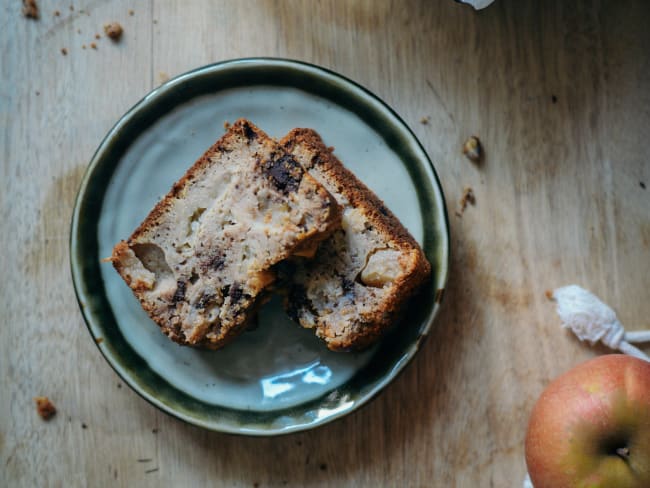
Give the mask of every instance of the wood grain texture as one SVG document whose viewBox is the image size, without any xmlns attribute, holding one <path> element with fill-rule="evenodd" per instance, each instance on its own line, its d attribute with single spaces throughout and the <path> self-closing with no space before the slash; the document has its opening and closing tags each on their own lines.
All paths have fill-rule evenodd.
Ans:
<svg viewBox="0 0 650 488">
<path fill-rule="evenodd" d="M 623 323 L 633 330 L 650 327 L 650 168 L 648 148 L 650 129 L 650 3 L 645 0 L 600 1 L 596 0 L 500 0 L 479 14 L 450 0 L 228 1 L 114 0 L 67 3 L 41 0 L 41 20 L 23 19 L 19 1 L 6 1 L 0 6 L 0 155 L 0 269 L 3 275 L 0 302 L 0 486 L 332 486 L 518 486 L 524 475 L 523 442 L 529 410 L 548 381 L 578 362 L 605 351 L 580 344 L 563 331 L 544 290 L 569 283 L 585 285 L 616 308 Z M 77 307 L 69 273 L 68 246 L 69 223 L 78 183 L 93 152 L 118 117 L 164 78 L 217 60 L 258 55 L 296 58 L 329 67 L 370 88 L 397 110 L 415 131 L 435 163 L 445 189 L 452 228 L 451 277 L 443 309 L 424 348 L 403 374 L 374 402 L 350 416 L 315 431 L 273 439 L 253 439 L 206 432 L 163 415 L 123 385 L 93 345 Z M 488 158 L 480 168 L 472 165 L 459 153 L 463 140 L 474 132 L 481 138 Z M 37 418 L 31 397 L 49 395 L 60 411 L 48 424 Z M 120 44 L 93 37 L 110 19 L 121 22 L 126 32 Z M 459 217 L 453 216 L 464 187 L 472 186 L 478 202 Z"/>
</svg>

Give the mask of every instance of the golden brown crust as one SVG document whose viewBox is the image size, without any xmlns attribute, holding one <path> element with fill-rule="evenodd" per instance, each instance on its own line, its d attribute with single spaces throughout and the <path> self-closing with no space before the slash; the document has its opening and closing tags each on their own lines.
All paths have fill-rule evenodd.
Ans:
<svg viewBox="0 0 650 488">
<path fill-rule="evenodd" d="M 336 186 L 336 191 L 330 189 L 340 203 L 344 199 L 349 200 L 351 206 L 362 211 L 365 217 L 385 240 L 388 247 L 401 251 L 406 268 L 391 285 L 385 294 L 371 309 L 356 316 L 356 323 L 350 325 L 343 334 L 332 334 L 329 325 L 322 317 L 316 317 L 316 324 L 317 334 L 326 340 L 328 347 L 333 350 L 356 350 L 365 348 L 375 341 L 395 322 L 400 311 L 407 301 L 428 278 L 431 272 L 431 267 L 419 245 L 397 218 L 380 199 L 333 155 L 332 149 L 327 147 L 316 132 L 310 129 L 294 129 L 279 142 L 286 148 L 296 154 L 302 151 L 311 154 L 310 160 L 300 159 L 302 164 L 315 175 L 321 174 Z M 299 303 L 306 297 L 293 295 L 303 284 L 290 291 L 287 305 L 293 318 L 298 318 L 299 313 L 292 309 L 288 302 L 292 299 Z"/>
</svg>

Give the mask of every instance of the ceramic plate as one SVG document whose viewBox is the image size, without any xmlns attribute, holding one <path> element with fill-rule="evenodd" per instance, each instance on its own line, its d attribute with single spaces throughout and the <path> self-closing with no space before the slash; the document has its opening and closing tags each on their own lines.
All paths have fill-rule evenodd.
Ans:
<svg viewBox="0 0 650 488">
<path fill-rule="evenodd" d="M 406 125 L 385 103 L 358 85 L 331 71 L 299 62 L 275 59 L 242 59 L 215 64 L 184 74 L 155 89 L 120 119 L 101 144 L 87 170 L 76 201 L 71 234 L 71 263 L 74 283 L 83 316 L 102 354 L 129 386 L 161 410 L 193 424 L 214 430 L 251 435 L 271 435 L 313 428 L 351 412 L 373 397 L 402 370 L 418 349 L 435 316 L 447 276 L 448 256 L 448 227 L 443 195 L 434 169 L 421 145 Z M 176 345 L 167 339 L 141 309 L 137 301 L 110 264 L 100 262 L 111 253 L 112 246 L 129 235 L 187 168 L 224 132 L 224 122 L 247 117 L 273 137 L 280 138 L 294 127 L 313 127 L 351 170 L 381 197 L 420 242 L 434 268 L 432 280 L 404 314 L 399 325 L 375 347 L 362 353 L 336 353 L 328 351 L 319 339 L 287 318 L 277 298 L 261 309 L 257 326 L 220 351 L 202 351 Z"/>
</svg>

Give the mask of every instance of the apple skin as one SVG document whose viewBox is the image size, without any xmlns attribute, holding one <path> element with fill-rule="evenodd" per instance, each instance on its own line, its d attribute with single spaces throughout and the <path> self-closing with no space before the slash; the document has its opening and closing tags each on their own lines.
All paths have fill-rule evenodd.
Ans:
<svg viewBox="0 0 650 488">
<path fill-rule="evenodd" d="M 599 357 L 579 365 L 554 380 L 543 392 L 532 411 L 527 432 L 525 447 L 528 471 L 535 488 L 650 488 L 650 362 L 624 355 L 614 354 Z"/>
</svg>

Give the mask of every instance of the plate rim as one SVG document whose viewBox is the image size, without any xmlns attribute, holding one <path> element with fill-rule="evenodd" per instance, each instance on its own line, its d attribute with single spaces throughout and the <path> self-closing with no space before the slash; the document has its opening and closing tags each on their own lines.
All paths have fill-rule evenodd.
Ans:
<svg viewBox="0 0 650 488">
<path fill-rule="evenodd" d="M 198 67 L 178 75 L 150 91 L 123 114 L 106 134 L 92 156 L 81 181 L 75 198 L 69 237 L 70 267 L 75 295 L 85 324 L 92 338 L 105 360 L 122 380 L 141 397 L 164 413 L 183 421 L 209 430 L 238 435 L 268 437 L 310 430 L 332 422 L 360 409 L 375 399 L 382 390 L 398 377 L 411 362 L 425 340 L 439 310 L 448 281 L 451 256 L 449 219 L 443 187 L 434 165 L 425 148 L 409 126 L 396 111 L 381 98 L 355 81 L 328 68 L 303 61 L 280 57 L 245 57 L 225 60 Z M 416 338 L 392 366 L 389 372 L 385 373 L 370 390 L 361 395 L 349 406 L 322 418 L 313 419 L 308 422 L 264 429 L 236 427 L 204 421 L 198 418 L 187 416 L 162 402 L 155 396 L 143 390 L 121 365 L 119 360 L 102 347 L 93 329 L 93 317 L 88 314 L 82 296 L 86 295 L 83 284 L 77 238 L 84 198 L 87 197 L 87 188 L 94 170 L 101 160 L 101 156 L 122 128 L 129 124 L 138 112 L 173 90 L 181 83 L 191 80 L 199 75 L 213 72 L 228 66 L 245 65 L 249 66 L 254 64 L 279 68 L 308 70 L 317 76 L 325 75 L 353 89 L 358 90 L 365 100 L 373 102 L 389 114 L 393 122 L 416 147 L 432 174 L 432 190 L 438 204 L 432 213 L 442 220 L 440 227 L 443 231 L 437 251 L 440 255 L 436 277 L 437 294 L 430 312 Z"/>
</svg>

